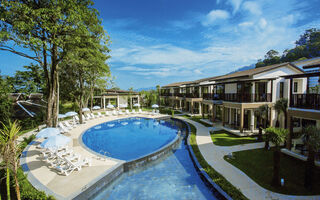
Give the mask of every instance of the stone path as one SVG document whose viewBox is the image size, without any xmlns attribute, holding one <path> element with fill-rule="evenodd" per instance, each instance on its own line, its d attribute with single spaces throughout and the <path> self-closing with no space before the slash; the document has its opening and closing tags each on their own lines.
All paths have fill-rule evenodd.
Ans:
<svg viewBox="0 0 320 200">
<path fill-rule="evenodd" d="M 201 153 L 209 165 L 211 165 L 214 169 L 225 177 L 231 184 L 240 189 L 245 196 L 250 199 L 257 199 L 261 200 L 266 199 L 302 200 L 320 199 L 320 196 L 300 196 L 286 195 L 273 192 L 267 190 L 260 186 L 250 178 L 246 174 L 223 159 L 224 156 L 232 152 L 252 149 L 263 148 L 264 144 L 263 142 L 240 145 L 229 147 L 213 145 L 209 131 L 209 128 L 204 126 L 201 124 L 191 120 L 181 117 L 177 117 L 190 123 L 194 125 L 197 130 L 196 141 Z"/>
</svg>

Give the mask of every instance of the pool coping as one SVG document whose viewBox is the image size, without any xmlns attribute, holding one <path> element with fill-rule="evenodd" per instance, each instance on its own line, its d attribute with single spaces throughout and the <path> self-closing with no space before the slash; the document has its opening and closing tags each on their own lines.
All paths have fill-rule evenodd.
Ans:
<svg viewBox="0 0 320 200">
<path fill-rule="evenodd" d="M 193 163 L 200 177 L 204 182 L 205 184 L 218 199 L 223 199 L 232 200 L 232 199 L 226 192 L 222 190 L 220 186 L 215 183 L 212 179 L 206 172 L 202 167 L 198 161 L 196 157 L 190 144 L 191 130 L 191 129 L 188 123 L 185 121 L 181 119 L 175 118 L 173 117 L 172 119 L 179 121 L 180 121 L 186 124 L 188 130 L 187 141 L 187 145 L 190 156 Z"/>
</svg>

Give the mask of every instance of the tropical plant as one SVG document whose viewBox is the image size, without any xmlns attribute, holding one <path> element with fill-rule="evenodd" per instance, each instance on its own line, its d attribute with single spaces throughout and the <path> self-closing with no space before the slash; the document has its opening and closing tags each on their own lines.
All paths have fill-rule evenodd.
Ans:
<svg viewBox="0 0 320 200">
<path fill-rule="evenodd" d="M 263 105 L 259 107 L 257 107 L 259 108 L 254 111 L 254 115 L 260 120 L 258 121 L 259 131 L 258 140 L 261 141 L 262 141 L 262 129 L 265 128 L 266 128 L 266 123 L 268 116 L 268 107 L 267 105 Z"/>
<path fill-rule="evenodd" d="M 280 150 L 280 146 L 285 140 L 288 133 L 289 132 L 285 129 L 279 128 L 270 127 L 265 129 L 265 133 L 268 135 L 268 139 L 275 145 L 273 156 L 273 175 L 272 182 L 271 184 L 276 187 L 280 186 L 280 158 L 281 154 Z"/>
<path fill-rule="evenodd" d="M 305 187 L 311 190 L 312 190 L 314 178 L 314 171 L 315 165 L 314 163 L 315 159 L 315 155 L 320 149 L 320 128 L 318 128 L 315 126 L 308 126 L 303 129 L 304 136 L 303 137 L 303 138 L 308 150 L 308 156 L 306 164 L 305 173 L 305 178 L 304 183 Z"/>
<path fill-rule="evenodd" d="M 4 162 L 4 166 L 2 167 L 5 167 L 7 171 L 7 195 L 9 200 L 10 198 L 10 177 L 9 179 L 10 169 L 13 173 L 13 175 L 15 183 L 15 187 L 17 198 L 18 200 L 22 199 L 20 197 L 20 190 L 17 173 L 18 173 L 19 163 L 19 156 L 21 152 L 20 146 L 17 143 L 18 134 L 20 130 L 20 126 L 18 126 L 16 121 L 12 123 L 10 121 L 8 126 L 2 123 L 3 127 L 3 128 L 0 132 L 0 152 Z"/>
<path fill-rule="evenodd" d="M 286 99 L 282 98 L 278 100 L 277 100 L 274 106 L 275 110 L 277 111 L 278 115 L 281 113 L 285 114 L 284 115 L 285 120 L 284 124 L 284 128 L 287 128 L 287 116 L 288 100 Z M 277 120 L 278 122 L 278 117 Z"/>
</svg>

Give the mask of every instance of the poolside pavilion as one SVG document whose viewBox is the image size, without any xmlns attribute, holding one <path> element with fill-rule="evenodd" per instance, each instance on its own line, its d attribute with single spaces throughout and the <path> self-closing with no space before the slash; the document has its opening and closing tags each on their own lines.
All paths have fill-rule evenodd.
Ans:
<svg viewBox="0 0 320 200">
<path fill-rule="evenodd" d="M 120 108 L 120 104 L 129 104 L 133 105 L 137 103 L 140 103 L 140 95 L 138 92 L 122 90 L 107 89 L 104 93 L 103 91 L 100 96 L 94 96 L 95 99 L 100 99 L 101 103 L 101 108 L 106 109 L 106 108 L 108 104 L 113 104 L 110 102 L 115 102 L 115 107 Z"/>
</svg>

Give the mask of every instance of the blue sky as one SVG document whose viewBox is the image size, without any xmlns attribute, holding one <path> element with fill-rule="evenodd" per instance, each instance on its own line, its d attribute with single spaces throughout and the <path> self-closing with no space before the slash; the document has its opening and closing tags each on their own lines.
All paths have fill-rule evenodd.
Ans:
<svg viewBox="0 0 320 200">
<path fill-rule="evenodd" d="M 320 28 L 320 5 L 319 0 L 264 0 L 201 0 L 197 1 L 187 0 L 95 0 L 95 6 L 99 11 L 105 29 L 111 37 L 111 54 L 112 58 L 108 61 L 110 65 L 112 74 L 116 77 L 116 84 L 123 89 L 131 87 L 137 88 L 154 86 L 159 84 L 163 85 L 173 82 L 191 80 L 218 75 L 230 72 L 240 67 L 254 63 L 265 55 L 268 50 L 274 49 L 280 52 L 288 48 L 294 47 L 294 43 L 305 30 L 312 27 Z M 30 61 L 5 52 L 0 52 L 0 68 L 3 74 L 11 75 L 24 64 L 30 63 Z"/>
</svg>

